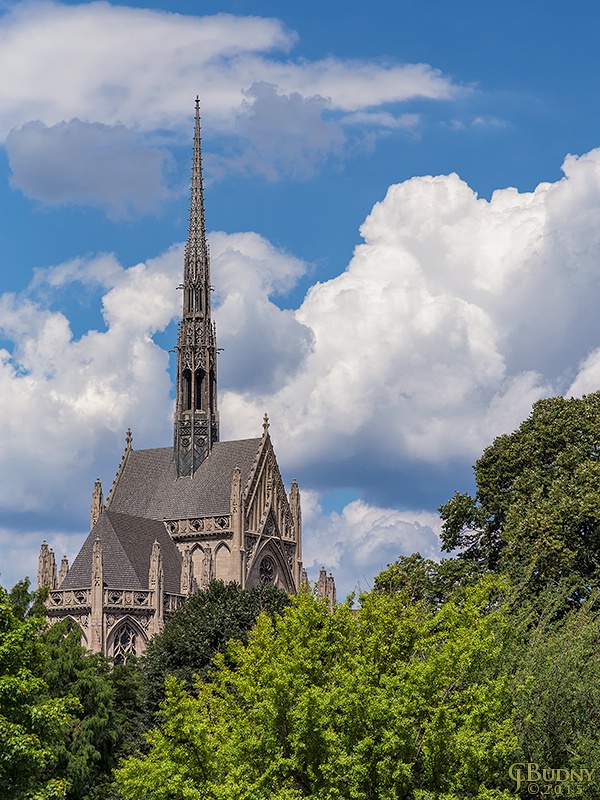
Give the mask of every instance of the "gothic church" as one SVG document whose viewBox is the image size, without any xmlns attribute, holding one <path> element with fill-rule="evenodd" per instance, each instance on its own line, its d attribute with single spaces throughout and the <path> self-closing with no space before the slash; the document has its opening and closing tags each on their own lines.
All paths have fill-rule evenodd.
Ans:
<svg viewBox="0 0 600 800">
<path fill-rule="evenodd" d="M 92 494 L 91 531 L 70 568 L 64 557 L 57 577 L 54 554 L 44 541 L 39 557 L 38 586 L 48 586 L 47 614 L 51 623 L 70 617 L 82 628 L 82 643 L 92 652 L 101 652 L 121 663 L 131 653 L 142 654 L 150 637 L 161 630 L 165 621 L 190 593 L 207 586 L 212 579 L 238 582 L 243 588 L 269 581 L 289 593 L 296 593 L 307 576 L 303 570 L 300 495 L 295 480 L 286 494 L 269 433 L 266 414 L 260 438 L 220 442 L 217 397 L 216 332 L 211 317 L 210 263 L 205 231 L 199 104 L 196 99 L 189 233 L 185 250 L 183 274 L 183 312 L 178 331 L 176 396 L 173 447 L 135 450 L 130 430 L 127 434 L 125 450 L 106 503 L 99 479 Z"/>
</svg>

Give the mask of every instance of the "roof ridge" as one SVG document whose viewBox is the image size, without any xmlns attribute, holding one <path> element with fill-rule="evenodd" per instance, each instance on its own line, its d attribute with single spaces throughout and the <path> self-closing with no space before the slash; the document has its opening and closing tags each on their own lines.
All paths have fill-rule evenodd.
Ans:
<svg viewBox="0 0 600 800">
<path fill-rule="evenodd" d="M 126 434 L 126 442 L 125 449 L 114 479 L 105 504 L 107 511 L 113 496 L 121 476 L 130 453 L 133 450 L 132 445 L 132 433 L 130 428 L 128 427 Z"/>
</svg>

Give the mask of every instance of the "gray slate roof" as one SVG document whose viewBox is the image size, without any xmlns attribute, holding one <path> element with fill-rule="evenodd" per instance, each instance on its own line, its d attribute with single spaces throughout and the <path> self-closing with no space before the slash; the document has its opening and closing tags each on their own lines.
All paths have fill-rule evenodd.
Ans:
<svg viewBox="0 0 600 800">
<path fill-rule="evenodd" d="M 247 480 L 261 442 L 260 438 L 215 443 L 209 455 L 196 471 L 193 477 L 177 477 L 172 447 L 129 451 L 122 472 L 111 494 L 109 510 L 159 520 L 221 515 L 229 513 L 232 475 L 236 466 L 240 468 L 243 488 Z"/>
<path fill-rule="evenodd" d="M 91 586 L 93 542 L 97 536 L 102 542 L 103 565 L 103 580 L 105 585 L 111 588 L 136 590 L 148 588 L 148 577 L 152 547 L 155 540 L 159 542 L 163 563 L 165 592 L 179 593 L 182 558 L 177 547 L 169 535 L 162 522 L 119 513 L 108 510 L 103 512 L 81 548 L 60 588 L 65 589 L 86 588 Z"/>
</svg>

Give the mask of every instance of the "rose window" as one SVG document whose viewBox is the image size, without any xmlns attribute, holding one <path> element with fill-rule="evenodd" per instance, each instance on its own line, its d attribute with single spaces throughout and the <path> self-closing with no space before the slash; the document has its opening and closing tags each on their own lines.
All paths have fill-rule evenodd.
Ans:
<svg viewBox="0 0 600 800">
<path fill-rule="evenodd" d="M 262 559 L 259 569 L 259 574 L 261 582 L 266 583 L 273 583 L 275 578 L 275 564 L 273 560 L 270 556 L 267 556 Z"/>
</svg>

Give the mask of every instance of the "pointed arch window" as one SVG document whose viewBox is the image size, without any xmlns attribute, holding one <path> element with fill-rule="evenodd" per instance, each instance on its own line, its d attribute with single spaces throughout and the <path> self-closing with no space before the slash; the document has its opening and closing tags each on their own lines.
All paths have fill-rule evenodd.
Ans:
<svg viewBox="0 0 600 800">
<path fill-rule="evenodd" d="M 210 373 L 209 392 L 209 404 L 210 412 L 214 413 L 215 409 L 215 405 L 216 385 L 215 375 L 212 369 Z"/>
<path fill-rule="evenodd" d="M 115 665 L 125 664 L 128 658 L 136 655 L 136 633 L 132 626 L 127 621 L 115 632 L 113 647 L 113 659 Z"/>
<path fill-rule="evenodd" d="M 190 369 L 185 369 L 182 374 L 181 397 L 182 410 L 190 410 L 192 407 L 192 378 Z"/>
<path fill-rule="evenodd" d="M 202 309 L 201 295 L 200 288 L 196 286 L 188 288 L 188 299 L 187 306 L 191 314 L 192 313 L 200 313 Z"/>
<path fill-rule="evenodd" d="M 194 404 L 195 410 L 201 410 L 203 407 L 203 398 L 204 382 L 205 372 L 202 370 L 197 370 L 195 373 L 195 379 Z"/>
</svg>

